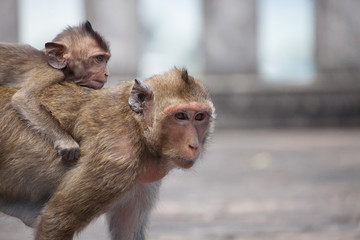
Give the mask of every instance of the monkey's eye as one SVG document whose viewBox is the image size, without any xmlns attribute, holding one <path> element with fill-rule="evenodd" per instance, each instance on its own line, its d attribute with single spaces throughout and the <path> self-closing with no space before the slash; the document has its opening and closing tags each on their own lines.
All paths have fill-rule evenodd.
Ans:
<svg viewBox="0 0 360 240">
<path fill-rule="evenodd" d="M 183 112 L 179 112 L 175 114 L 175 118 L 179 120 L 188 120 L 188 119 L 187 115 Z"/>
<path fill-rule="evenodd" d="M 95 58 L 98 63 L 100 63 L 104 61 L 104 56 L 103 55 L 99 55 L 95 57 Z"/>
<path fill-rule="evenodd" d="M 196 113 L 195 120 L 200 121 L 204 120 L 205 118 L 205 114 L 203 113 L 198 113 L 197 115 Z"/>
</svg>

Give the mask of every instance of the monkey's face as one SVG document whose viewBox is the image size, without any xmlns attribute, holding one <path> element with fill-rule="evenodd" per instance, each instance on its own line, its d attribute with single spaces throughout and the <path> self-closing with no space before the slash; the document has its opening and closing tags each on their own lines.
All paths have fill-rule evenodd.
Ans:
<svg viewBox="0 0 360 240">
<path fill-rule="evenodd" d="M 174 163 L 179 168 L 191 168 L 203 150 L 203 143 L 205 142 L 211 119 L 212 110 L 208 105 L 191 101 L 190 103 L 179 103 L 171 105 L 165 108 L 164 112 L 166 116 L 163 123 L 162 140 L 162 151 L 163 155 Z"/>
<path fill-rule="evenodd" d="M 144 136 L 145 144 L 154 157 L 158 157 L 163 160 L 162 163 L 168 164 L 170 169 L 174 167 L 183 168 L 191 168 L 203 150 L 207 137 L 212 130 L 214 114 L 215 110 L 206 90 L 201 83 L 188 76 L 187 71 L 175 69 L 171 72 L 164 75 L 155 76 L 143 82 L 136 80 L 130 93 L 129 100 L 130 107 L 137 115 L 138 121 Z"/>
<path fill-rule="evenodd" d="M 103 87 L 107 80 L 109 74 L 107 68 L 107 63 L 110 57 L 110 52 L 100 47 L 95 39 L 82 36 L 80 42 L 74 42 L 69 40 L 63 39 L 64 43 L 50 42 L 46 44 L 46 54 L 48 62 L 52 67 L 63 70 L 65 75 L 65 80 L 74 82 L 79 85 L 95 89 L 99 89 Z"/>
<path fill-rule="evenodd" d="M 100 52 L 92 56 L 85 60 L 80 59 L 78 60 L 70 60 L 67 66 L 68 68 L 67 80 L 70 80 L 81 86 L 83 86 L 95 89 L 101 89 L 107 81 L 109 74 L 107 68 L 107 63 L 110 57 L 111 56 L 107 53 Z"/>
</svg>

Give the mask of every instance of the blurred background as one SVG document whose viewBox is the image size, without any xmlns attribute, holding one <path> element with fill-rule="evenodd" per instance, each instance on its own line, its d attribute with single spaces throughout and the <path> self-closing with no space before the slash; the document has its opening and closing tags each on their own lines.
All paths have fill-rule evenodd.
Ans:
<svg viewBox="0 0 360 240">
<path fill-rule="evenodd" d="M 161 0 L 61 0 L 1 0 L 0 5 L 0 41 L 27 43 L 40 49 L 67 25 L 76 25 L 86 20 L 110 42 L 112 54 L 109 64 L 110 78 L 106 88 L 137 77 L 144 78 L 170 70 L 173 66 L 184 67 L 209 88 L 217 111 L 217 127 L 208 151 L 192 173 L 173 172 L 164 182 L 159 204 L 153 215 L 149 231 L 149 239 L 327 239 L 360 239 L 360 233 L 360 102 L 360 1 L 356 0 Z M 31 239 L 31 231 L 16 220 L 0 215 L 0 239 Z M 80 235 L 80 239 L 100 239 L 107 235 L 102 218 Z"/>
<path fill-rule="evenodd" d="M 25 0 L 11 1 L 7 0 L 0 3 L 0 41 L 20 42 L 32 45 L 40 49 L 58 33 L 69 25 L 76 25 L 87 19 L 91 21 L 94 27 L 111 43 L 112 57 L 110 63 L 110 85 L 122 80 L 137 77 L 146 78 L 154 74 L 162 73 L 175 66 L 186 66 L 191 74 L 203 81 L 211 90 L 218 112 L 218 126 L 227 127 L 290 126 L 360 125 L 359 96 L 360 37 L 359 4 L 356 0 L 337 1 L 333 0 L 256 0 L 228 0 L 224 1 L 208 0 L 170 0 L 103 1 L 65 0 L 61 1 L 35 0 Z"/>
</svg>

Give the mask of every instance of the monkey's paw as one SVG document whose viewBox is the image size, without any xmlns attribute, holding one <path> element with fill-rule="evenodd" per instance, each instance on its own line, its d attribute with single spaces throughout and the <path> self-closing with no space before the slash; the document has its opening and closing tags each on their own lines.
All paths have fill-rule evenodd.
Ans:
<svg viewBox="0 0 360 240">
<path fill-rule="evenodd" d="M 58 148 L 58 152 L 61 157 L 63 162 L 68 163 L 72 163 L 76 161 L 80 156 L 80 151 L 79 146 L 74 140 L 73 143 L 69 144 L 59 144 L 57 148 Z"/>
<path fill-rule="evenodd" d="M 63 149 L 59 151 L 60 156 L 62 157 L 62 161 L 67 162 L 65 163 L 70 163 L 74 162 L 78 159 L 80 155 L 80 151 L 79 148 L 72 148 L 68 149 Z"/>
</svg>

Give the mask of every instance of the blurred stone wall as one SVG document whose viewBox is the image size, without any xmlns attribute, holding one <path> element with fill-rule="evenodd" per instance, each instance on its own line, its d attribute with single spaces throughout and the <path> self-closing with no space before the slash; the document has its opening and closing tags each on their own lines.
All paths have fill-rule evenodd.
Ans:
<svg viewBox="0 0 360 240">
<path fill-rule="evenodd" d="M 342 1 L 334 0 L 315 0 L 316 8 L 316 61 L 318 70 L 323 73 L 328 73 L 348 71 L 354 71 L 358 72 L 360 67 L 360 1 L 356 0 L 346 0 Z"/>
<path fill-rule="evenodd" d="M 106 0 L 102 1 L 90 0 L 86 0 L 85 3 L 87 19 L 92 22 L 97 29 L 101 29 L 101 32 L 110 43 L 110 48 L 113 49 L 116 54 L 112 54 L 111 60 L 109 63 L 109 71 L 112 76 L 123 75 L 127 75 L 136 76 L 138 63 L 142 52 L 141 48 L 142 44 L 142 35 L 137 13 L 137 1 L 131 0 Z"/>
<path fill-rule="evenodd" d="M 203 40 L 202 49 L 205 61 L 205 71 L 203 76 L 198 76 L 210 89 L 217 109 L 218 127 L 272 127 L 295 126 L 360 126 L 360 0 L 314 0 L 315 6 L 316 33 L 315 54 L 317 77 L 312 84 L 304 86 L 294 86 L 282 84 L 267 84 L 258 77 L 257 70 L 257 1 L 249 0 L 203 0 Z M 138 65 L 142 54 L 143 40 L 143 30 L 139 21 L 137 1 L 131 0 L 107 0 L 101 1 L 85 0 L 86 16 L 93 24 L 95 29 L 101 29 L 101 33 L 110 41 L 113 54 L 109 65 L 113 85 L 124 79 L 128 80 L 137 75 Z M 16 42 L 18 38 L 17 1 L 11 0 L 2 0 L 0 4 L 0 41 L 11 41 Z"/>
<path fill-rule="evenodd" d="M 225 74 L 248 73 L 255 73 L 257 68 L 256 59 L 257 52 L 256 47 L 256 1 L 248 0 L 203 0 L 204 14 L 204 33 L 203 37 L 204 41 L 205 68 L 206 74 Z"/>
<path fill-rule="evenodd" d="M 293 86 L 285 84 L 267 84 L 258 77 L 256 69 L 256 20 L 256 1 L 246 0 L 203 1 L 205 14 L 205 34 L 206 73 L 204 80 L 211 90 L 217 111 L 218 121 L 218 127 L 241 127 L 328 126 L 360 126 L 360 1 L 354 0 L 315 0 L 315 61 L 317 72 L 316 78 L 312 84 L 304 86 Z M 213 47 L 220 42 L 224 43 L 220 50 Z M 227 26 L 237 26 L 232 28 Z"/>
<path fill-rule="evenodd" d="M 18 20 L 17 1 L 15 0 L 2 0 L 0 3 L 0 17 L 1 15 L 0 24 L 0 42 L 16 42 L 18 39 Z"/>
</svg>

